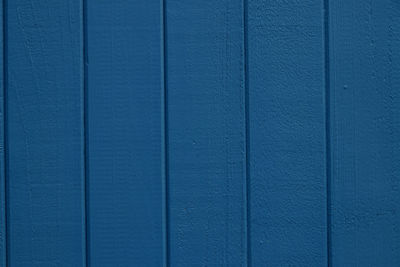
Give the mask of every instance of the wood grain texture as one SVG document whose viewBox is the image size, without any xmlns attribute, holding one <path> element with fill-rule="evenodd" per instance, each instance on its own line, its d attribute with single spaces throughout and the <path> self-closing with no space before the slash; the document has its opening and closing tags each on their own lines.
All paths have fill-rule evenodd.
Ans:
<svg viewBox="0 0 400 267">
<path fill-rule="evenodd" d="M 198 1 L 192 0 L 186 1 L 168 0 L 166 6 L 167 32 L 167 75 L 169 146 L 169 176 L 170 260 L 171 266 L 238 266 L 246 264 L 246 232 L 245 221 L 246 217 L 244 188 L 245 184 L 245 104 L 243 48 L 243 7 L 240 1 Z"/>
<path fill-rule="evenodd" d="M 340 0 L 330 2 L 330 28 L 332 108 L 332 202 L 332 266 L 400 266 L 400 101 L 400 2 L 387 0 L 378 1 Z"/>
<path fill-rule="evenodd" d="M 0 267 L 29 266 L 38 267 L 187 266 L 400 266 L 400 2 L 396 0 L 209 0 L 205 1 L 191 0 L 5 0 L 0 2 L 0 121 Z"/>
<path fill-rule="evenodd" d="M 85 240 L 83 219 L 84 215 L 83 138 L 83 104 L 82 53 L 82 16 L 81 1 L 66 1 L 14 0 L 7 3 L 7 45 L 8 49 L 7 64 L 7 115 L 9 199 L 9 266 L 84 266 Z"/>
<path fill-rule="evenodd" d="M 248 66 L 250 161 L 250 196 L 251 260 L 254 266 L 325 266 L 327 262 L 326 203 L 325 135 L 324 68 L 323 2 L 319 0 L 308 1 L 286 0 L 248 0 Z"/>
<path fill-rule="evenodd" d="M 163 110 L 161 105 L 163 98 L 161 73 L 162 69 L 161 51 L 162 47 L 161 15 L 162 9 L 159 1 L 131 1 L 87 0 L 87 47 L 88 137 L 89 221 L 89 259 L 91 266 L 162 266 L 164 260 L 163 221 L 163 183 L 164 171 L 162 167 L 163 157 Z"/>
<path fill-rule="evenodd" d="M 83 211 L 82 120 L 82 35 L 81 6 L 79 2 L 54 1 L 50 4 L 39 1 L 21 1 L 8 2 L 8 58 L 10 63 L 8 67 L 8 129 L 9 143 L 10 243 L 10 265 L 49 266 L 79 266 L 83 264 L 84 240 L 82 223 Z"/>
</svg>

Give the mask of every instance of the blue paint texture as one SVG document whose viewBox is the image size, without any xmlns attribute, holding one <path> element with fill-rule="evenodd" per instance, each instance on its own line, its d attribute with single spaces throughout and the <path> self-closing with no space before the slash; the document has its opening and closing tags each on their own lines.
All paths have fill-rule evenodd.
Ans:
<svg viewBox="0 0 400 267">
<path fill-rule="evenodd" d="M 130 266 L 134 263 L 142 263 L 148 266 L 162 266 L 163 258 L 163 209 L 164 201 L 162 193 L 163 185 L 162 153 L 163 137 L 162 118 L 161 41 L 160 1 L 128 1 L 88 0 L 87 5 L 87 98 L 88 121 L 87 126 L 88 166 L 88 213 L 89 255 L 91 266 Z"/>
<path fill-rule="evenodd" d="M 168 151 L 169 165 L 169 214 L 170 262 L 172 266 L 215 265 L 241 265 L 246 263 L 246 198 L 244 190 L 245 184 L 245 110 L 243 44 L 243 5 L 238 1 L 210 1 L 206 3 L 192 0 L 183 2 L 179 1 L 168 1 L 166 6 L 167 32 L 167 71 L 167 75 L 169 143 Z"/>
<path fill-rule="evenodd" d="M 82 95 L 83 91 L 82 36 L 82 11 L 80 1 L 39 1 L 17 0 L 7 2 L 6 30 L 7 54 L 6 66 L 7 84 L 6 92 L 7 170 L 7 246 L 8 266 L 82 266 L 84 262 L 85 247 L 84 228 L 84 205 L 83 127 L 83 108 Z"/>
<path fill-rule="evenodd" d="M 304 2 L 263 0 L 265 1 L 249 1 L 248 12 L 248 58 L 250 163 L 251 221 L 250 219 L 252 261 L 254 266 L 323 266 L 327 261 L 326 217 L 325 124 L 324 89 L 324 46 L 323 23 L 323 3 L 318 0 Z"/>
<path fill-rule="evenodd" d="M 1 4 L 0 105 L 0 267 L 111 266 L 400 266 L 400 2 L 392 0 L 371 1 L 361 0 L 231 0 L 156 0 L 140 1 L 118 0 L 2 0 Z"/>
<path fill-rule="evenodd" d="M 332 266 L 400 266 L 400 114 L 400 3 L 396 1 L 353 1 L 332 1 L 330 9 L 331 52 L 332 116 L 332 182 L 331 186 L 332 196 L 332 243 Z"/>
</svg>

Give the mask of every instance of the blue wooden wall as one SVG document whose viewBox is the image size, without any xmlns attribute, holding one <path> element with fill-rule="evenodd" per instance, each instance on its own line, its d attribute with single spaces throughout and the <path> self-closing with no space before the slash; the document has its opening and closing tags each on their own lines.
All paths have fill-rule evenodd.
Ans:
<svg viewBox="0 0 400 267">
<path fill-rule="evenodd" d="M 0 4 L 1 13 L 0 30 L 0 267 L 164 266 L 400 266 L 400 2 L 396 0 L 156 0 L 3 0 Z"/>
</svg>

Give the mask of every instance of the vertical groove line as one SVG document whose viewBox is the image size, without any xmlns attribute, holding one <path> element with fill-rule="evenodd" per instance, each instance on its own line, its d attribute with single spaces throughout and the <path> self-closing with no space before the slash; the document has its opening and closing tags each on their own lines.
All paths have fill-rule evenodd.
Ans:
<svg viewBox="0 0 400 267">
<path fill-rule="evenodd" d="M 4 213 L 5 219 L 4 224 L 5 238 L 4 246 L 5 254 L 5 260 L 6 266 L 10 266 L 9 246 L 10 242 L 9 223 L 9 216 L 10 212 L 9 201 L 9 184 L 8 161 L 8 132 L 7 128 L 8 122 L 8 116 L 7 112 L 8 104 L 7 98 L 8 92 L 7 88 L 8 86 L 8 44 L 7 39 L 8 35 L 7 28 L 7 4 L 9 3 L 5 0 L 3 2 L 3 104 L 3 133 L 4 165 L 4 201 L 5 209 Z"/>
<path fill-rule="evenodd" d="M 246 250 L 247 266 L 252 266 L 251 255 L 251 213 L 250 176 L 250 125 L 249 102 L 249 86 L 248 53 L 248 0 L 243 0 L 243 31 L 244 67 L 244 80 L 245 102 L 245 151 L 245 162 L 246 166 L 245 177 L 245 197 L 246 205 L 245 203 L 246 213 Z"/>
<path fill-rule="evenodd" d="M 330 95 L 331 91 L 330 84 L 330 38 L 329 33 L 330 27 L 329 18 L 330 20 L 329 5 L 329 0 L 324 0 L 324 58 L 325 70 L 324 74 L 325 78 L 325 129 L 326 137 L 325 135 L 326 145 L 326 211 L 327 233 L 327 265 L 328 267 L 332 266 L 331 247 L 331 184 L 332 180 L 331 175 L 331 110 Z"/>
<path fill-rule="evenodd" d="M 169 187 L 169 134 L 168 113 L 168 96 L 167 63 L 167 23 L 166 0 L 160 0 L 161 8 L 161 18 L 160 20 L 162 24 L 161 29 L 161 77 L 161 83 L 162 91 L 161 95 L 162 103 L 161 102 L 163 116 L 161 117 L 163 131 L 162 146 L 163 155 L 162 168 L 163 178 L 162 176 L 163 196 L 164 203 L 163 208 L 163 231 L 163 248 L 164 266 L 170 266 L 170 232 Z"/>
<path fill-rule="evenodd" d="M 84 204 L 85 202 L 84 211 L 84 220 L 85 242 L 84 246 L 85 252 L 85 263 L 86 267 L 90 267 L 90 242 L 89 207 L 89 151 L 88 144 L 89 146 L 88 138 L 89 140 L 88 109 L 88 49 L 87 16 L 87 0 L 82 0 L 82 11 L 83 33 L 83 50 L 82 48 L 83 56 L 83 124 L 84 146 Z"/>
</svg>

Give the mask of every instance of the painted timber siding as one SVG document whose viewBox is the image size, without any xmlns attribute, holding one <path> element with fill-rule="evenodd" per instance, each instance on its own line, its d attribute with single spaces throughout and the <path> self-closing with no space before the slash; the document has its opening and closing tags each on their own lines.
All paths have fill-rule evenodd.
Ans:
<svg viewBox="0 0 400 267">
<path fill-rule="evenodd" d="M 364 0 L 206 0 L 134 0 L 2 0 L 1 4 L 0 67 L 0 267 L 41 266 L 111 266 L 400 266 L 400 2 L 393 0 L 372 1 Z"/>
</svg>

